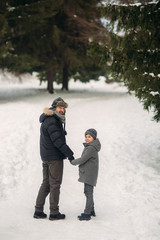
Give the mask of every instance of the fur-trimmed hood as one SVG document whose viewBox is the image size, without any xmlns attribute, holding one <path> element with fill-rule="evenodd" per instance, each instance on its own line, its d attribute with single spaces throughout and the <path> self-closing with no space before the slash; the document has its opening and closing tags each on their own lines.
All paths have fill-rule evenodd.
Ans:
<svg viewBox="0 0 160 240">
<path fill-rule="evenodd" d="M 50 108 L 46 107 L 45 109 L 44 107 L 43 113 L 48 116 L 53 116 L 55 111 L 56 110 L 54 110 Z"/>
<path fill-rule="evenodd" d="M 52 108 L 46 108 L 48 107 L 44 108 L 43 113 L 43 115 L 42 113 L 39 120 L 41 124 L 46 118 L 54 116 L 59 119 L 62 123 L 65 123 L 65 115 L 66 114 L 62 115 L 54 109 Z"/>
<path fill-rule="evenodd" d="M 52 116 L 53 116 L 55 112 L 54 111 L 54 110 L 47 107 L 45 108 L 44 109 L 42 115 L 41 113 L 39 120 L 41 124 L 47 117 Z"/>
</svg>

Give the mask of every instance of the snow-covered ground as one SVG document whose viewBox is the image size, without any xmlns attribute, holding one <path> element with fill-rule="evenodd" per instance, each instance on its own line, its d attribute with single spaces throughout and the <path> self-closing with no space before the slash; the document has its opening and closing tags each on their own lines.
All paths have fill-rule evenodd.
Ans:
<svg viewBox="0 0 160 240">
<path fill-rule="evenodd" d="M 69 92 L 61 92 L 58 86 L 56 86 L 56 93 L 52 95 L 45 91 L 45 85 L 39 86 L 37 81 L 26 76 L 27 80 L 22 84 L 8 82 L 7 86 L 0 78 L 0 139 L 0 211 L 1 215 L 0 222 L 0 240 L 54 240 L 84 240 L 88 239 L 97 240 L 159 240 L 160 234 L 160 141 L 160 132 L 159 123 L 151 122 L 152 114 L 144 111 L 143 107 L 133 95 L 128 95 L 125 87 L 116 84 L 106 85 L 103 80 L 96 82 L 92 81 L 87 85 L 71 82 Z M 83 212 L 85 201 L 82 184 L 78 182 L 78 168 L 70 164 L 68 160 L 65 160 L 64 174 L 60 200 L 60 211 L 66 214 L 66 219 L 60 221 L 38 220 L 33 218 L 35 201 L 42 178 L 41 160 L 39 154 L 39 117 L 44 107 L 50 106 L 54 98 L 60 96 L 70 105 L 67 111 L 67 142 L 75 153 L 75 157 L 79 157 L 83 148 L 84 134 L 85 130 L 91 127 L 97 129 L 102 148 L 100 155 L 100 168 L 98 182 L 95 192 L 95 206 L 97 216 L 86 222 L 77 220 L 77 215 Z M 49 216 L 49 204 L 47 198 L 45 211 Z"/>
</svg>

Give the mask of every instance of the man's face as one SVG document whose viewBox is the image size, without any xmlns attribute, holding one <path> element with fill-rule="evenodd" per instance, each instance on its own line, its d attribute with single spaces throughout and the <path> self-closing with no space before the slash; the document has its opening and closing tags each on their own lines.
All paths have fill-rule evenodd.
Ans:
<svg viewBox="0 0 160 240">
<path fill-rule="evenodd" d="M 65 108 L 60 106 L 57 106 L 56 109 L 57 113 L 58 112 L 62 115 L 64 115 L 65 111 Z"/>
</svg>

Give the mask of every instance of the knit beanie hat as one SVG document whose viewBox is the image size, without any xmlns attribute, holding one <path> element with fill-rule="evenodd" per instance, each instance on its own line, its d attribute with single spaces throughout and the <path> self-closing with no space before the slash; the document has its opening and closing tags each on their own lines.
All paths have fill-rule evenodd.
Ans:
<svg viewBox="0 0 160 240">
<path fill-rule="evenodd" d="M 88 129 L 85 133 L 86 136 L 88 134 L 91 135 L 95 140 L 97 136 L 97 131 L 95 129 L 91 128 L 92 129 Z"/>
<path fill-rule="evenodd" d="M 68 105 L 61 97 L 57 97 L 59 98 L 56 98 L 53 102 L 51 106 L 53 107 L 51 108 L 56 108 L 58 106 L 66 108 L 68 107 Z"/>
</svg>

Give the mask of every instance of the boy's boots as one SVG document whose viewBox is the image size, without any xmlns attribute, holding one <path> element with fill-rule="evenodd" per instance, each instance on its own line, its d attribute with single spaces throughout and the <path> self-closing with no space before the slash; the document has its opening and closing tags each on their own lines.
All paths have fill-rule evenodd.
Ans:
<svg viewBox="0 0 160 240">
<path fill-rule="evenodd" d="M 80 217 L 79 215 L 78 217 L 80 221 L 85 220 L 87 221 L 91 219 L 91 215 L 89 214 L 82 213 Z"/>
<path fill-rule="evenodd" d="M 84 217 L 84 216 L 89 215 L 90 217 L 93 216 L 95 217 L 96 215 L 94 209 L 93 212 L 92 210 L 90 214 L 81 213 L 80 217 L 79 215 L 78 217 L 80 221 L 81 218 L 81 221 L 83 217 L 85 218 L 87 217 Z M 83 219 L 86 220 L 91 220 L 89 219 Z"/>
</svg>

